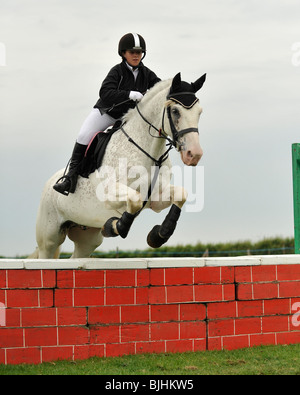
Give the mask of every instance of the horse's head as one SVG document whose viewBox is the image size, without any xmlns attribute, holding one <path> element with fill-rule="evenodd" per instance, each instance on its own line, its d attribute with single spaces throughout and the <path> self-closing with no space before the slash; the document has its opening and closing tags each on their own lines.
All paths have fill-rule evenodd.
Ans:
<svg viewBox="0 0 300 395">
<path fill-rule="evenodd" d="M 183 163 L 189 166 L 196 166 L 200 160 L 203 154 L 203 152 L 199 142 L 198 129 L 198 123 L 202 110 L 200 106 L 199 101 L 195 94 L 199 90 L 200 90 L 206 79 L 206 74 L 193 83 L 190 84 L 181 80 L 181 76 L 179 72 L 174 78 L 168 95 L 167 110 L 170 128 L 169 132 L 181 155 Z"/>
</svg>

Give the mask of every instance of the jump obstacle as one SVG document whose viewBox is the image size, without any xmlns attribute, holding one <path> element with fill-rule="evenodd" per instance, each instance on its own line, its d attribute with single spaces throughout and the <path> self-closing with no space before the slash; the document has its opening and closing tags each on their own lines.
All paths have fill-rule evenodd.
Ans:
<svg viewBox="0 0 300 395">
<path fill-rule="evenodd" d="M 39 363 L 60 360 L 75 360 L 86 359 L 94 356 L 109 357 L 133 354 L 235 349 L 263 345 L 292 344 L 300 342 L 300 144 L 292 144 L 293 166 L 295 241 L 295 255 L 275 255 L 226 258 L 177 258 L 131 259 L 24 260 L 0 259 L 0 364 Z"/>
<path fill-rule="evenodd" d="M 59 360 L 80 360 L 95 356 L 104 357 L 120 356 L 128 354 L 178 352 L 204 350 L 234 349 L 255 346 L 300 343 L 300 255 L 269 255 L 226 258 L 172 258 L 138 259 L 18 260 L 0 260 L 0 364 L 38 363 Z"/>
</svg>

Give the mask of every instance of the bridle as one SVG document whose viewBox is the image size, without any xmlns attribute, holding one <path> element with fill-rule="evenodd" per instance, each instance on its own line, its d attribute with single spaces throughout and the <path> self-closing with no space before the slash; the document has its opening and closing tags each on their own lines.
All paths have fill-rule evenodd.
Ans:
<svg viewBox="0 0 300 395">
<path fill-rule="evenodd" d="M 198 128 L 188 128 L 178 131 L 175 126 L 171 114 L 171 105 L 167 106 L 167 111 L 165 107 L 164 109 L 162 119 L 162 127 L 159 129 L 145 118 L 145 117 L 141 112 L 139 108 L 138 104 L 136 104 L 136 108 L 138 113 L 143 120 L 149 125 L 149 133 L 152 137 L 157 138 L 164 138 L 168 143 L 169 147 L 165 153 L 158 159 L 153 158 L 150 154 L 137 144 L 127 133 L 124 129 L 125 122 L 120 127 L 121 131 L 124 133 L 128 140 L 130 142 L 134 145 L 148 157 L 153 160 L 156 166 L 161 167 L 163 162 L 167 159 L 170 151 L 174 148 L 179 152 L 180 152 L 182 145 L 179 141 L 181 137 L 188 133 L 199 133 Z M 196 96 L 194 101 L 189 105 L 184 104 L 183 101 L 178 98 L 184 95 L 191 95 L 191 92 L 182 92 L 176 93 L 168 94 L 167 99 L 179 104 L 183 107 L 189 109 L 193 107 L 199 100 Z M 165 131 L 165 117 L 166 111 L 172 135 L 172 139 Z M 153 136 L 150 132 L 151 128 L 158 132 L 159 136 Z"/>
<path fill-rule="evenodd" d="M 175 126 L 171 114 L 171 105 L 164 109 L 162 119 L 162 127 L 159 129 L 145 118 L 145 117 L 141 112 L 139 108 L 138 104 L 136 104 L 137 111 L 141 117 L 149 126 L 149 133 L 152 137 L 157 138 L 162 138 L 166 140 L 169 146 L 165 153 L 161 155 L 159 159 L 154 158 L 131 138 L 124 129 L 125 122 L 120 127 L 120 129 L 127 138 L 129 142 L 134 145 L 149 158 L 154 162 L 155 166 L 155 173 L 149 187 L 148 191 L 148 195 L 146 200 L 144 200 L 142 208 L 134 216 L 140 215 L 139 214 L 145 206 L 150 198 L 158 177 L 159 172 L 163 164 L 167 160 L 170 151 L 174 148 L 179 152 L 180 152 L 182 145 L 179 141 L 181 137 L 188 133 L 194 132 L 199 134 L 198 128 L 188 128 L 178 131 Z M 186 108 L 192 108 L 199 100 L 196 96 L 194 101 L 191 105 L 187 106 L 181 101 L 176 99 L 176 96 L 191 95 L 191 92 L 181 92 L 181 93 L 169 95 L 167 96 L 167 100 L 171 100 L 177 103 Z M 172 138 L 164 131 L 165 115 L 167 111 L 167 115 L 172 135 Z M 159 136 L 153 136 L 150 132 L 152 128 L 158 132 Z"/>
</svg>

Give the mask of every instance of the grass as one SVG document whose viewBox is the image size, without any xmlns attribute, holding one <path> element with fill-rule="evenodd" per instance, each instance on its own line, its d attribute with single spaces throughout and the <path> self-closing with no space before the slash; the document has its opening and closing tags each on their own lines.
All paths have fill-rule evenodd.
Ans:
<svg viewBox="0 0 300 395">
<path fill-rule="evenodd" d="M 72 361 L 61 361 L 50 363 L 44 363 L 40 365 L 0 365 L 0 375 L 300 375 L 300 344 L 295 345 L 283 346 L 267 346 L 245 349 L 229 351 L 211 351 L 190 353 L 170 354 L 150 354 L 144 355 L 126 356 L 114 358 L 92 358 L 88 360 L 71 362 Z"/>
</svg>

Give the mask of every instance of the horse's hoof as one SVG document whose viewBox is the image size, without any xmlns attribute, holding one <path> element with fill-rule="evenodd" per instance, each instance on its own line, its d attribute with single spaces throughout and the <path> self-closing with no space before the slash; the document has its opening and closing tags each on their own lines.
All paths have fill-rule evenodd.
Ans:
<svg viewBox="0 0 300 395">
<path fill-rule="evenodd" d="M 159 234 L 160 226 L 158 225 L 156 225 L 150 232 L 148 235 L 147 240 L 148 245 L 153 248 L 158 248 L 168 241 L 168 238 L 162 238 Z"/>
<path fill-rule="evenodd" d="M 111 217 L 111 218 L 107 220 L 103 227 L 101 231 L 102 235 L 107 238 L 111 237 L 115 237 L 119 236 L 119 234 L 115 232 L 115 227 L 114 229 L 113 223 L 118 221 L 120 219 L 116 217 Z"/>
</svg>

